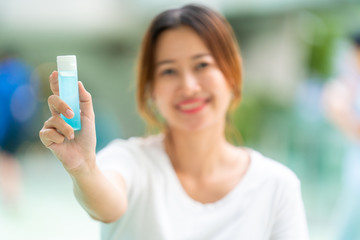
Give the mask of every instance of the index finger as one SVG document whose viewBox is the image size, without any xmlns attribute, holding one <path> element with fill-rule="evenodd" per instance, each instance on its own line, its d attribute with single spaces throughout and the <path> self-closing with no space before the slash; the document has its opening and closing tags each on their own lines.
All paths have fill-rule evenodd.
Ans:
<svg viewBox="0 0 360 240">
<path fill-rule="evenodd" d="M 55 95 L 59 96 L 59 92 L 58 77 L 58 73 L 57 71 L 53 71 L 50 75 L 49 80 L 50 84 L 50 88 L 54 95 Z"/>
</svg>

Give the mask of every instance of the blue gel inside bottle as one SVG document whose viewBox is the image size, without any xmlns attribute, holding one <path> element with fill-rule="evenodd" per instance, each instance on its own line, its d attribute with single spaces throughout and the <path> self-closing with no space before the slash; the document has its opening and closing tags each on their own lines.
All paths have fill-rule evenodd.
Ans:
<svg viewBox="0 0 360 240">
<path fill-rule="evenodd" d="M 58 79 L 59 81 L 59 90 L 60 98 L 67 103 L 69 107 L 73 110 L 74 114 L 74 117 L 70 119 L 66 118 L 65 116 L 61 114 L 61 116 L 65 121 L 67 123 L 76 131 L 77 130 L 81 130 L 80 108 L 79 103 L 79 97 L 78 82 L 77 71 L 59 71 Z"/>
</svg>

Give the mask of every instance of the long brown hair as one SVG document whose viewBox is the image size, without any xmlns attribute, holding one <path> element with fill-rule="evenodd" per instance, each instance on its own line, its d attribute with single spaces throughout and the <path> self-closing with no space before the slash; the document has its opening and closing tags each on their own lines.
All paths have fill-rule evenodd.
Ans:
<svg viewBox="0 0 360 240">
<path fill-rule="evenodd" d="M 138 111 L 145 119 L 149 127 L 162 127 L 157 119 L 156 112 L 153 107 L 150 100 L 154 84 L 154 71 L 155 51 L 156 41 L 161 33 L 169 29 L 173 29 L 184 25 L 192 28 L 203 40 L 213 55 L 230 86 L 233 93 L 233 99 L 229 109 L 234 109 L 241 99 L 242 77 L 242 72 L 241 59 L 236 38 L 230 25 L 223 16 L 212 10 L 204 6 L 191 4 L 178 8 L 165 11 L 156 16 L 150 25 L 143 39 L 140 51 L 137 69 L 137 97 Z"/>
</svg>

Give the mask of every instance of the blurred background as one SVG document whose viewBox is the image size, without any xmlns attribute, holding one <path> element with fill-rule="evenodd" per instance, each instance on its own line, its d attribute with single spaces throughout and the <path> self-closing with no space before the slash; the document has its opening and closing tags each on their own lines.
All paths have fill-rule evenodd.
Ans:
<svg viewBox="0 0 360 240">
<path fill-rule="evenodd" d="M 97 151 L 113 139 L 144 135 L 145 126 L 136 111 L 135 94 L 135 63 L 142 36 L 151 19 L 162 10 L 183 5 L 190 1 L 162 0 L 147 1 L 143 0 L 64 0 L 60 1 L 46 0 L 0 0 L 0 140 L 10 151 L 1 153 L 0 168 L 0 231 L 0 240 L 41 239 L 99 239 L 99 224 L 91 219 L 73 198 L 71 181 L 60 164 L 40 142 L 38 132 L 50 115 L 46 100 L 51 94 L 47 78 L 56 67 L 56 55 L 77 55 L 79 78 L 93 95 L 98 142 Z M 359 235 L 351 235 L 351 228 L 346 230 L 349 237 L 339 237 L 347 222 L 357 226 L 360 222 L 348 221 L 345 212 L 355 212 L 346 208 L 343 191 L 344 165 L 348 140 L 338 128 L 331 123 L 325 113 L 322 98 L 324 86 L 354 65 L 351 59 L 352 45 L 349 36 L 360 31 L 360 5 L 359 1 L 321 0 L 209 0 L 192 2 L 205 4 L 224 14 L 235 31 L 240 46 L 244 68 L 244 87 L 243 100 L 233 117 L 235 127 L 240 130 L 243 145 L 252 147 L 286 165 L 294 171 L 302 182 L 302 189 L 311 239 L 317 240 L 342 239 L 360 239 Z"/>
</svg>

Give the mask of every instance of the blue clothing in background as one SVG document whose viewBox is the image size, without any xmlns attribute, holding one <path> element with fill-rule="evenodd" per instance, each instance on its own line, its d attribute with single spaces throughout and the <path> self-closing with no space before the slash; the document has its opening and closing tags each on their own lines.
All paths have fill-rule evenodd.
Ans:
<svg viewBox="0 0 360 240">
<path fill-rule="evenodd" d="M 28 128 L 31 128 L 31 122 L 36 112 L 38 104 L 37 98 L 38 86 L 38 80 L 32 77 L 32 71 L 30 67 L 22 61 L 16 58 L 8 57 L 0 62 L 0 149 L 14 154 L 18 148 L 28 136 Z"/>
</svg>

